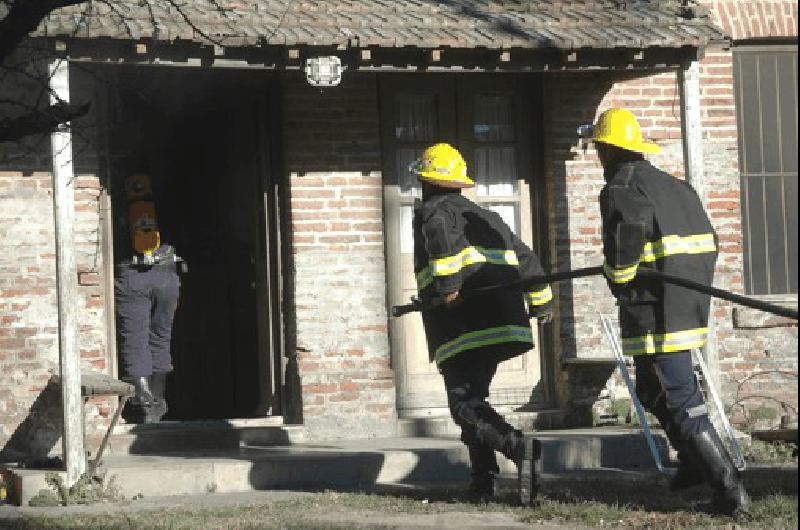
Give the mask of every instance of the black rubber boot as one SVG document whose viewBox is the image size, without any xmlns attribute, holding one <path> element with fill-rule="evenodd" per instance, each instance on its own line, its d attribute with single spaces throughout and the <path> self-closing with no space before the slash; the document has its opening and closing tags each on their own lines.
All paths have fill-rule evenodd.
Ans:
<svg viewBox="0 0 800 530">
<path fill-rule="evenodd" d="M 152 406 L 149 411 L 147 423 L 155 423 L 160 421 L 163 416 L 167 413 L 168 409 L 165 397 L 166 383 L 167 373 L 154 373 L 148 378 L 153 398 Z"/>
<path fill-rule="evenodd" d="M 686 443 L 687 449 L 702 467 L 706 480 L 715 492 L 712 501 L 712 508 L 716 511 L 737 518 L 747 517 L 750 513 L 751 501 L 744 487 L 739 473 L 715 431 L 711 429 L 689 438 Z"/>
<path fill-rule="evenodd" d="M 702 465 L 694 458 L 688 450 L 681 448 L 678 452 L 679 463 L 677 471 L 670 481 L 669 486 L 670 491 L 676 492 L 700 485 L 705 482 Z"/>
<path fill-rule="evenodd" d="M 520 502 L 524 505 L 528 505 L 537 496 L 539 485 L 541 446 L 539 441 L 532 438 L 526 438 L 521 431 L 515 429 L 509 424 L 483 399 L 476 402 L 466 403 L 459 407 L 454 407 L 453 416 L 464 432 L 468 432 L 469 439 L 498 451 L 516 464 L 518 472 L 519 494 Z"/>
<path fill-rule="evenodd" d="M 467 443 L 469 453 L 471 466 L 472 470 L 470 483 L 465 494 L 470 502 L 484 503 L 493 501 L 497 494 L 497 475 L 499 472 L 494 450 L 490 447 L 479 443 Z"/>
<path fill-rule="evenodd" d="M 148 377 L 143 376 L 134 378 L 126 378 L 123 380 L 135 386 L 135 395 L 127 401 L 126 405 L 122 415 L 126 422 L 131 423 L 149 423 L 150 411 L 152 407 L 154 398 L 149 383 Z"/>
<path fill-rule="evenodd" d="M 702 467 L 693 457 L 690 451 L 686 449 L 685 443 L 681 438 L 680 428 L 675 422 L 672 414 L 668 411 L 665 400 L 662 395 L 652 408 L 652 413 L 656 416 L 666 435 L 670 444 L 678 453 L 679 466 L 676 473 L 669 482 L 670 491 L 677 492 L 704 483 L 705 479 Z"/>
</svg>

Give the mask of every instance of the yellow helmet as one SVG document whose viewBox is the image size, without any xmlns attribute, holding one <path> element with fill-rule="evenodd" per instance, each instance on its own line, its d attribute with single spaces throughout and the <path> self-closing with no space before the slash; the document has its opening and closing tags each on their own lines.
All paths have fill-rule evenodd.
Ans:
<svg viewBox="0 0 800 530">
<path fill-rule="evenodd" d="M 160 246 L 160 238 L 150 177 L 144 174 L 133 174 L 126 178 L 124 185 L 128 206 L 128 217 L 133 249 L 144 255 L 152 255 Z"/>
<path fill-rule="evenodd" d="M 446 143 L 439 143 L 426 148 L 420 158 L 413 162 L 409 168 L 411 172 L 417 175 L 419 179 L 434 185 L 447 188 L 466 188 L 474 186 L 474 182 L 467 176 L 466 163 L 458 150 Z"/>
<path fill-rule="evenodd" d="M 592 140 L 616 146 L 620 148 L 636 152 L 650 154 L 658 153 L 662 150 L 660 146 L 643 138 L 640 126 L 634 114 L 630 110 L 619 108 L 612 108 L 602 113 L 594 127 Z"/>
</svg>

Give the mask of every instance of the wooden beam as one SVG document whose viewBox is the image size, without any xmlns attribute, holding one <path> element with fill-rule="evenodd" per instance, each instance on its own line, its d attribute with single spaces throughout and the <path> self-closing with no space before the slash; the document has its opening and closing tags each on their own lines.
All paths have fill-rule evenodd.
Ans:
<svg viewBox="0 0 800 530">
<path fill-rule="evenodd" d="M 80 358 L 77 338 L 78 334 L 77 311 L 77 275 L 74 234 L 74 185 L 72 139 L 69 128 L 64 128 L 51 134 L 53 193 L 56 263 L 57 302 L 59 337 L 59 359 L 62 396 L 63 426 L 62 443 L 68 486 L 74 484 L 85 470 L 86 464 L 83 437 L 83 416 L 81 392 Z M 69 101 L 69 64 L 67 60 L 57 59 L 49 64 L 51 102 Z"/>
</svg>

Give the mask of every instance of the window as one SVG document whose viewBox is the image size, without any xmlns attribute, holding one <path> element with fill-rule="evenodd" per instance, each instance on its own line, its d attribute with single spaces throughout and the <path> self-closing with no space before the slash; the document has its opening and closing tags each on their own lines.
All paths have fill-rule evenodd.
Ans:
<svg viewBox="0 0 800 530">
<path fill-rule="evenodd" d="M 739 134 L 739 155 L 741 178 L 741 196 L 745 289 L 748 294 L 763 295 L 797 294 L 798 263 L 797 258 L 798 247 L 797 218 L 798 196 L 798 159 L 797 50 L 796 46 L 767 45 L 736 48 L 734 52 L 734 82 L 736 91 Z"/>
</svg>

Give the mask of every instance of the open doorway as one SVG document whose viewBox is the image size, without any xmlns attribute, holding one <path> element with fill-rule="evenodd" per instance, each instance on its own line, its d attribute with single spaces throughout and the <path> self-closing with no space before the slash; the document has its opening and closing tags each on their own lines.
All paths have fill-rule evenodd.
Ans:
<svg viewBox="0 0 800 530">
<path fill-rule="evenodd" d="M 114 218 L 121 221 L 126 214 L 121 182 L 129 172 L 140 171 L 151 175 L 156 203 L 156 213 L 163 242 L 172 245 L 188 265 L 188 273 L 182 275 L 180 299 L 173 326 L 172 351 L 174 370 L 168 379 L 166 398 L 170 409 L 165 420 L 252 418 L 280 413 L 280 342 L 275 328 L 280 326 L 280 316 L 275 314 L 279 264 L 275 200 L 269 180 L 269 76 L 264 72 L 196 71 L 185 69 L 130 67 L 115 73 L 120 86 L 110 107 L 115 124 L 108 146 L 113 160 L 109 168 Z M 125 258 L 127 233 L 123 223 L 115 222 L 115 259 Z"/>
</svg>

